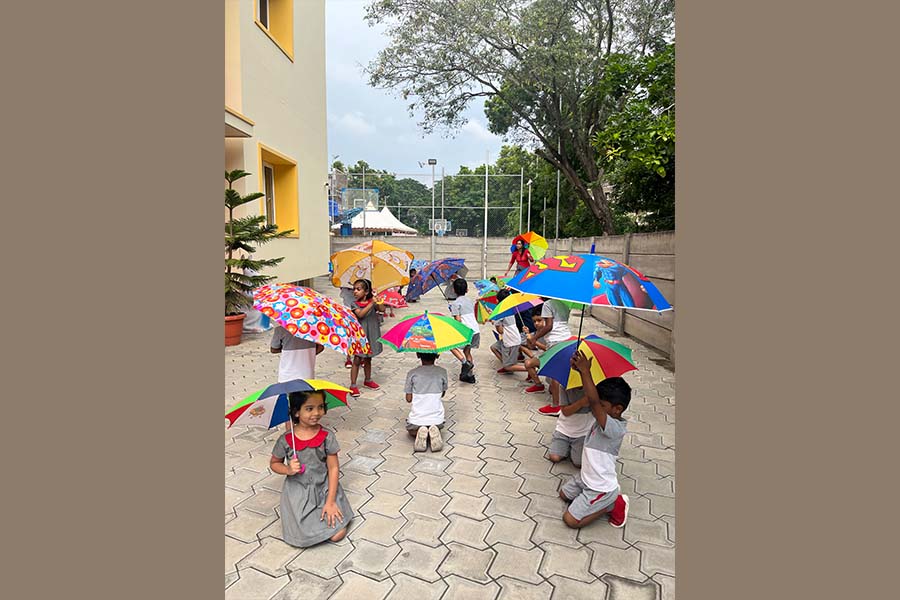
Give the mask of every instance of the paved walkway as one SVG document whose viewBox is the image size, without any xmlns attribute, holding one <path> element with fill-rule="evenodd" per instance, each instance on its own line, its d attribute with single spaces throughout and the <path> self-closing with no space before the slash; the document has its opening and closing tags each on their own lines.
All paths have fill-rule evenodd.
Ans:
<svg viewBox="0 0 900 600">
<path fill-rule="evenodd" d="M 447 368 L 451 382 L 445 401 L 447 421 L 442 452 L 414 453 L 404 426 L 408 408 L 402 391 L 406 372 L 419 363 L 413 354 L 397 354 L 388 348 L 373 360 L 374 379 L 383 386 L 377 392 L 363 388 L 361 398 L 350 398 L 350 408 L 330 411 L 323 422 L 340 440 L 341 482 L 357 515 L 345 540 L 301 550 L 283 543 L 278 509 L 283 477 L 267 470 L 271 449 L 282 428 L 267 431 L 243 427 L 225 430 L 225 582 L 227 599 L 416 599 L 546 599 L 639 600 L 674 599 L 675 493 L 675 374 L 650 360 L 660 356 L 626 337 L 616 339 L 632 348 L 638 371 L 625 375 L 635 392 L 626 416 L 630 425 L 618 459 L 620 486 L 631 498 L 629 520 L 623 529 L 612 528 L 603 519 L 579 531 L 568 529 L 560 519 L 565 506 L 556 494 L 561 482 L 576 471 L 568 461 L 554 465 L 544 458 L 556 420 L 535 412 L 550 397 L 546 394 L 524 394 L 523 375 L 499 375 L 488 346 L 493 337 L 485 324 L 482 345 L 475 353 L 477 384 L 458 382 L 458 362 L 447 352 L 436 363 Z M 225 349 L 225 408 L 276 379 L 278 356 L 268 353 L 269 334 L 245 335 L 241 345 Z M 326 349 L 317 359 L 317 376 L 347 385 L 349 376 L 341 355 Z M 426 308 L 448 312 L 438 292 L 434 291 L 397 315 L 408 315 Z M 611 336 L 608 328 L 589 318 L 583 332 Z M 330 296 L 338 296 L 325 279 L 318 279 L 315 286 Z M 569 324 L 577 332 L 577 310 Z M 387 318 L 383 331 L 398 320 Z"/>
</svg>

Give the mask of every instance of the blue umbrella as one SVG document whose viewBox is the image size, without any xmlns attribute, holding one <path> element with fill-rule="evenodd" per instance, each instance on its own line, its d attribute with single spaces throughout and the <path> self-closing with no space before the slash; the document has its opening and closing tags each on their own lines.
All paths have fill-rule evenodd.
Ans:
<svg viewBox="0 0 900 600">
<path fill-rule="evenodd" d="M 633 310 L 646 310 L 660 312 L 674 309 L 649 279 L 635 269 L 618 261 L 600 255 L 588 254 L 577 254 L 566 256 L 545 257 L 521 272 L 508 282 L 507 286 L 518 291 L 566 301 Z"/>
<path fill-rule="evenodd" d="M 423 267 L 417 274 L 416 280 L 411 280 L 407 292 L 407 299 L 416 299 L 430 290 L 435 287 L 450 280 L 453 275 L 457 275 L 463 277 L 469 272 L 464 263 L 464 259 L 460 258 L 446 258 L 430 262 Z"/>
</svg>

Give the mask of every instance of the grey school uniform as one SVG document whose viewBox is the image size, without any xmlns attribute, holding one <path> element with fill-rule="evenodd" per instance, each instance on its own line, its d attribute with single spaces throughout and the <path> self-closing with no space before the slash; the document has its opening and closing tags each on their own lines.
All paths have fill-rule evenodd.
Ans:
<svg viewBox="0 0 900 600">
<path fill-rule="evenodd" d="M 450 302 L 448 307 L 452 316 L 460 316 L 460 321 L 474 331 L 473 336 L 468 346 L 472 348 L 479 348 L 480 344 L 480 334 L 479 325 L 475 316 L 475 306 L 472 300 L 466 296 L 460 296 Z"/>
<path fill-rule="evenodd" d="M 304 472 L 285 477 L 281 497 L 280 509 L 284 541 L 293 546 L 305 548 L 329 539 L 350 523 L 354 513 L 339 482 L 335 500 L 343 516 L 343 522 L 336 521 L 334 527 L 329 527 L 326 521 L 320 519 L 328 493 L 328 476 L 325 456 L 339 453 L 339 443 L 331 431 L 326 430 L 325 440 L 317 447 L 308 447 L 297 450 L 297 457 L 301 465 L 305 465 Z M 287 439 L 287 435 L 282 435 L 278 439 L 271 453 L 277 458 L 293 457 L 293 449 Z"/>
<path fill-rule="evenodd" d="M 444 427 L 444 412 L 442 397 L 448 388 L 448 375 L 445 369 L 436 365 L 420 365 L 407 373 L 404 389 L 404 393 L 412 394 L 412 401 L 409 415 L 406 421 L 407 430 L 418 430 L 418 427 L 436 425 L 439 429 Z"/>
<path fill-rule="evenodd" d="M 561 492 L 568 498 L 573 499 L 567 511 L 575 518 L 580 520 L 591 514 L 604 511 L 611 508 L 619 494 L 619 489 L 615 467 L 616 461 L 622 441 L 626 432 L 627 421 L 607 417 L 605 429 L 602 429 L 596 421 L 584 440 L 582 455 L 581 472 L 572 477 L 561 487 Z"/>
<path fill-rule="evenodd" d="M 550 453 L 564 458 L 569 456 L 573 465 L 580 468 L 582 458 L 585 435 L 576 435 L 583 430 L 583 423 L 589 420 L 594 421 L 589 404 L 568 417 L 560 413 L 557 419 L 556 427 L 552 435 L 549 449 Z M 559 406 L 567 406 L 576 402 L 584 396 L 583 388 L 575 388 L 567 391 L 564 386 L 560 386 L 559 395 Z"/>
<path fill-rule="evenodd" d="M 378 340 L 381 336 L 381 332 L 378 311 L 374 307 L 361 319 L 359 319 L 361 326 L 371 346 L 371 350 L 369 354 L 356 354 L 356 356 L 363 358 L 376 356 L 380 354 L 383 348 L 382 343 Z M 358 303 L 354 302 L 351 308 L 356 309 L 361 308 Z M 374 302 L 374 299 L 369 301 Z"/>
</svg>

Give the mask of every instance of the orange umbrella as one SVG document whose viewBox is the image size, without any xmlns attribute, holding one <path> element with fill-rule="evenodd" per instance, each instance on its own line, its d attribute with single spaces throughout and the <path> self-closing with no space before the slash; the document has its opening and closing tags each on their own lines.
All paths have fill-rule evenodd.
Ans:
<svg viewBox="0 0 900 600">
<path fill-rule="evenodd" d="M 412 253 L 379 240 L 372 240 L 335 253 L 331 257 L 333 270 L 332 283 L 335 287 L 351 287 L 356 279 L 367 279 L 372 282 L 373 292 L 377 293 L 391 288 L 409 284 L 409 266 L 414 257 Z"/>
</svg>

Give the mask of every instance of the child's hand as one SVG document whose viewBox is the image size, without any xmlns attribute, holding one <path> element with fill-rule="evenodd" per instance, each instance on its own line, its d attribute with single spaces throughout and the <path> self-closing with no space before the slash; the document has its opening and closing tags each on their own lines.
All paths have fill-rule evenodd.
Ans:
<svg viewBox="0 0 900 600">
<path fill-rule="evenodd" d="M 337 504 L 333 502 L 326 502 L 320 517 L 320 521 L 325 520 L 329 527 L 334 527 L 337 522 L 343 522 L 343 516 Z"/>
<path fill-rule="evenodd" d="M 288 465 L 289 475 L 294 475 L 302 472 L 303 471 L 302 467 L 297 458 L 294 458 L 289 461 Z"/>
<path fill-rule="evenodd" d="M 574 353 L 570 361 L 570 366 L 582 373 L 589 373 L 591 365 L 593 359 L 589 357 L 586 357 L 583 351 L 579 350 Z"/>
</svg>

